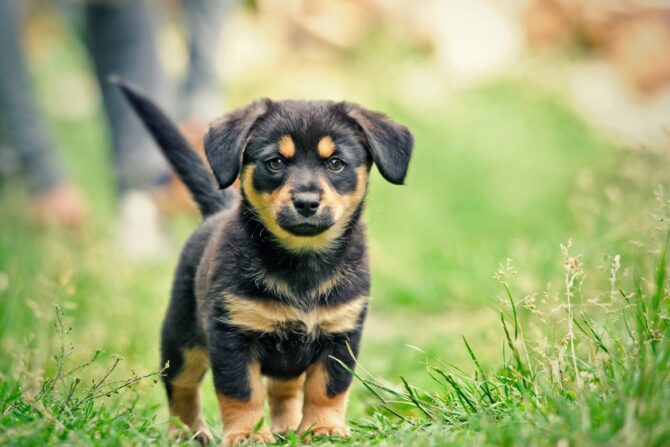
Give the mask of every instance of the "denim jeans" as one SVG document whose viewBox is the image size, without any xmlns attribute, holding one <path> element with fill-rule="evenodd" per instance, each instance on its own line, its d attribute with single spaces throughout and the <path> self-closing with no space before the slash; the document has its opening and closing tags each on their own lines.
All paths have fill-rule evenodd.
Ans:
<svg viewBox="0 0 670 447">
<path fill-rule="evenodd" d="M 167 164 L 137 117 L 114 86 L 108 82 L 109 75 L 116 74 L 138 85 L 165 106 L 168 102 L 164 80 L 154 43 L 154 27 L 146 0 L 112 0 L 101 2 L 87 2 L 84 7 L 85 27 L 84 34 L 101 90 L 107 118 L 109 123 L 117 181 L 120 193 L 130 189 L 148 189 L 167 173 Z M 19 165 L 27 181 L 30 191 L 36 194 L 49 190 L 63 179 L 63 174 L 53 143 L 42 114 L 36 104 L 29 73 L 26 66 L 22 37 L 22 2 L 18 0 L 0 0 L 0 131 L 2 152 L 0 156 L 0 175 L 11 165 Z M 79 148 L 79 150 L 96 150 L 96 148 Z"/>
<path fill-rule="evenodd" d="M 63 180 L 63 170 L 57 159 L 52 143 L 53 140 L 38 108 L 25 60 L 22 36 L 23 9 L 21 0 L 0 0 L 0 178 L 21 170 L 27 181 L 31 193 L 38 194 L 47 191 Z"/>
<path fill-rule="evenodd" d="M 110 130 L 117 184 L 121 194 L 130 189 L 149 189 L 168 173 L 167 164 L 142 124 L 116 86 L 109 82 L 110 75 L 116 75 L 138 86 L 166 109 L 172 103 L 157 52 L 155 38 L 155 25 L 148 0 L 86 1 L 84 14 L 85 22 L 84 36 L 97 77 Z"/>
<path fill-rule="evenodd" d="M 185 79 L 181 87 L 180 107 L 178 111 L 180 118 L 207 122 L 218 116 L 221 112 L 221 91 L 219 87 L 219 78 L 216 71 L 216 59 L 219 54 L 217 50 L 220 37 L 220 32 L 224 21 L 236 5 L 237 0 L 181 0 L 183 23 L 187 37 L 188 59 L 188 67 Z"/>
<path fill-rule="evenodd" d="M 69 22 L 82 32 L 100 88 L 109 128 L 117 183 L 120 193 L 133 189 L 150 189 L 168 176 L 167 164 L 139 120 L 116 88 L 108 79 L 113 73 L 141 88 L 168 111 L 174 111 L 176 100 L 170 93 L 157 53 L 155 38 L 156 20 L 162 16 L 152 0 L 114 0 L 88 1 L 81 5 L 73 0 L 60 0 L 59 5 Z M 31 190 L 37 192 L 47 190 L 61 180 L 63 175 L 52 144 L 52 139 L 36 104 L 25 63 L 21 35 L 21 0 L 0 0 L 0 138 L 0 147 L 10 147 L 14 156 L 5 149 L 0 152 L 0 176 L 4 165 L 17 164 L 7 160 L 16 159 L 23 168 Z M 182 11 L 188 42 L 188 70 L 178 103 L 180 118 L 206 121 L 218 114 L 219 92 L 215 61 L 221 24 L 234 0 L 181 0 Z"/>
</svg>

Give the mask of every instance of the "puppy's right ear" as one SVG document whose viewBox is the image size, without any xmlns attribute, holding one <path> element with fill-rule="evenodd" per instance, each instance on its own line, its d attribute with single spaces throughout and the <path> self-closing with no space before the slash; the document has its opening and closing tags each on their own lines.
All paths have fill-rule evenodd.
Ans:
<svg viewBox="0 0 670 447">
<path fill-rule="evenodd" d="M 271 108 L 272 102 L 268 99 L 255 101 L 247 106 L 232 112 L 212 122 L 204 138 L 204 146 L 206 154 L 214 175 L 221 189 L 229 187 L 237 178 L 241 169 L 243 153 L 249 138 L 252 129 L 257 120 Z"/>
</svg>

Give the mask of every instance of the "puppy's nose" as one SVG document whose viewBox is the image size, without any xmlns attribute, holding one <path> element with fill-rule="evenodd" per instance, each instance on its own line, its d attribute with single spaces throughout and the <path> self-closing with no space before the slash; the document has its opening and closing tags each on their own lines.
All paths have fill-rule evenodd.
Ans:
<svg viewBox="0 0 670 447">
<path fill-rule="evenodd" d="M 295 208 L 301 215 L 305 217 L 309 217 L 315 214 L 320 204 L 320 198 L 318 193 L 310 192 L 303 192 L 294 194 L 293 199 L 293 204 Z"/>
</svg>

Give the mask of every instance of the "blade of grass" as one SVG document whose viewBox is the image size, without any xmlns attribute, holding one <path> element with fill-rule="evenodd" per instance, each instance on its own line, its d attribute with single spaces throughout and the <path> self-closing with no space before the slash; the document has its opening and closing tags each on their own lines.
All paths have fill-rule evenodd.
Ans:
<svg viewBox="0 0 670 447">
<path fill-rule="evenodd" d="M 495 401 L 490 390 L 488 381 L 487 376 L 472 349 L 465 336 L 462 336 L 463 341 L 469 354 L 475 365 L 477 369 L 480 373 L 482 377 L 482 386 L 485 394 L 488 398 L 490 403 L 493 404 Z"/>
</svg>

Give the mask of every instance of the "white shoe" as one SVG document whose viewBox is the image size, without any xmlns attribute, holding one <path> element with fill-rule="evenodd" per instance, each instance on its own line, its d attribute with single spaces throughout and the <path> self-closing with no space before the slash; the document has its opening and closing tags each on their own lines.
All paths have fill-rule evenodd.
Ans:
<svg viewBox="0 0 670 447">
<path fill-rule="evenodd" d="M 160 223 L 160 216 L 157 206 L 149 192 L 138 190 L 131 190 L 124 194 L 120 201 L 119 232 L 120 245 L 127 254 L 141 258 L 154 257 L 166 251 L 167 245 Z"/>
</svg>

